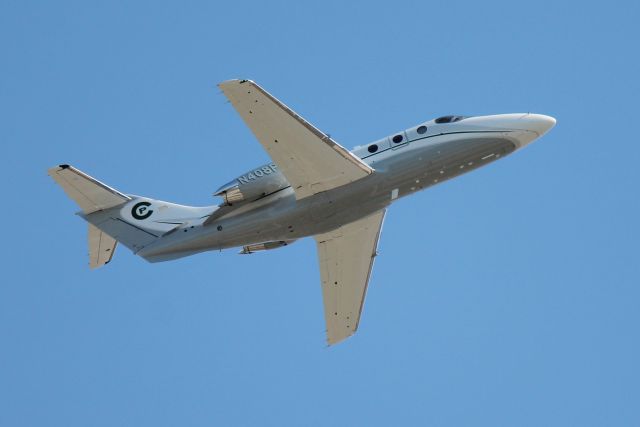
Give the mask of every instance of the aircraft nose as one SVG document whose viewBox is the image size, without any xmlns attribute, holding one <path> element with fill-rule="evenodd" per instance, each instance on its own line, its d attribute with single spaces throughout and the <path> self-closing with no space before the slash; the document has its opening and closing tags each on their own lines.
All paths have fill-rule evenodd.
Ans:
<svg viewBox="0 0 640 427">
<path fill-rule="evenodd" d="M 479 117 L 477 121 L 480 126 L 513 131 L 513 137 L 518 141 L 518 148 L 522 148 L 538 138 L 547 132 L 556 124 L 556 120 L 552 117 L 546 115 L 529 113 L 511 113 L 491 116 Z M 467 120 L 471 124 L 473 120 Z"/>
<path fill-rule="evenodd" d="M 552 117 L 546 115 L 536 114 L 531 114 L 529 113 L 519 118 L 515 124 L 517 129 L 528 130 L 537 133 L 538 137 L 541 136 L 550 130 L 556 124 L 556 120 Z"/>
<path fill-rule="evenodd" d="M 502 114 L 486 116 L 477 116 L 467 118 L 459 122 L 460 124 L 475 127 L 482 129 L 489 129 L 500 132 L 501 131 L 510 132 L 510 137 L 516 141 L 518 148 L 522 148 L 546 133 L 556 124 L 555 118 L 546 115 L 529 113 L 511 113 L 507 114 Z"/>
</svg>

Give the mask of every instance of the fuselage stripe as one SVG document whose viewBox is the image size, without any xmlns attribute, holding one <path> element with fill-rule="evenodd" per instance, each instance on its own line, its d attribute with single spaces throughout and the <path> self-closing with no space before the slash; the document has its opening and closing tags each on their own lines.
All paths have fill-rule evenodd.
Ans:
<svg viewBox="0 0 640 427">
<path fill-rule="evenodd" d="M 426 139 L 432 138 L 445 135 L 463 134 L 482 133 L 508 133 L 513 131 L 505 130 L 498 131 L 494 130 L 488 131 L 463 131 L 443 133 L 432 135 L 422 137 L 411 140 L 403 144 L 399 144 L 395 146 L 392 146 L 383 150 L 378 151 L 367 156 L 361 157 L 362 160 L 372 157 L 390 150 L 393 150 L 399 147 L 410 144 L 412 142 L 420 141 Z"/>
</svg>

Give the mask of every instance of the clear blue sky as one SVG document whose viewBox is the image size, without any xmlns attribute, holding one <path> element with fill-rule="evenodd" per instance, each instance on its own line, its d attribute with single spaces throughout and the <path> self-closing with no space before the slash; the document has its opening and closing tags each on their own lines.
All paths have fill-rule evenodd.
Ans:
<svg viewBox="0 0 640 427">
<path fill-rule="evenodd" d="M 638 124 L 640 9 L 637 2 L 321 2 L 41 2 L 4 0 L 0 6 L 0 139 L 3 149 L 2 186 L 3 206 L 2 283 L 0 287 L 0 426 L 221 426 L 231 425 L 640 426 L 640 302 Z M 348 148 L 447 113 L 470 115 L 529 111 L 556 116 L 559 125 L 528 148 L 492 165 L 398 202 L 389 210 L 359 332 L 343 344 L 326 348 L 315 243 L 308 238 L 282 250 L 241 257 L 232 250 L 152 266 L 120 246 L 111 265 L 93 272 L 87 267 L 86 226 L 74 213 L 76 208 L 46 174 L 47 167 L 68 162 L 121 190 L 185 204 L 212 204 L 211 191 L 268 157 L 215 86 L 218 82 L 236 77 L 252 78 Z"/>
</svg>

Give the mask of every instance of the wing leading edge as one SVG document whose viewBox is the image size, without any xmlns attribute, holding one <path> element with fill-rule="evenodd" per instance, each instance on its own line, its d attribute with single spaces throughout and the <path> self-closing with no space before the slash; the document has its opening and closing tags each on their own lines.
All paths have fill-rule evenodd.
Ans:
<svg viewBox="0 0 640 427">
<path fill-rule="evenodd" d="M 254 82 L 249 80 L 229 80 L 219 85 L 223 92 L 293 187 L 297 200 L 344 185 L 365 177 L 372 173 L 373 169 L 304 119 Z"/>
<path fill-rule="evenodd" d="M 331 232 L 314 236 L 317 243 L 321 277 L 328 345 L 335 344 L 347 338 L 356 332 L 359 322 L 374 261 L 377 251 L 378 242 L 386 210 L 381 210 L 367 217 L 345 225 Z"/>
</svg>

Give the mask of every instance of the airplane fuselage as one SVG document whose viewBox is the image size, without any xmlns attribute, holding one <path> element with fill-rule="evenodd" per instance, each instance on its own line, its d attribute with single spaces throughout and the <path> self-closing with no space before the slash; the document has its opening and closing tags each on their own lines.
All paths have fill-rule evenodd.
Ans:
<svg viewBox="0 0 640 427">
<path fill-rule="evenodd" d="M 447 123 L 427 122 L 353 150 L 354 154 L 376 171 L 372 174 L 344 186 L 296 200 L 293 188 L 288 186 L 237 208 L 205 225 L 208 215 L 196 219 L 143 248 L 138 254 L 151 261 L 162 261 L 181 257 L 204 251 L 223 249 L 264 242 L 289 241 L 326 232 L 379 211 L 398 199 L 486 165 L 525 146 L 554 125 L 548 116 L 528 114 L 506 114 L 502 115 L 470 117 Z M 267 171 L 268 165 L 257 169 Z"/>
</svg>

